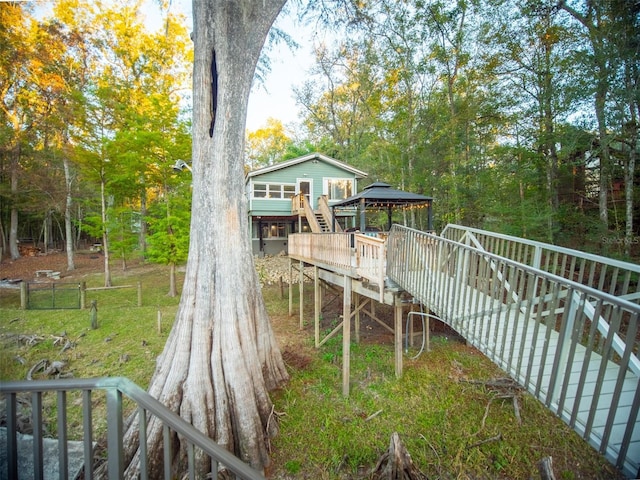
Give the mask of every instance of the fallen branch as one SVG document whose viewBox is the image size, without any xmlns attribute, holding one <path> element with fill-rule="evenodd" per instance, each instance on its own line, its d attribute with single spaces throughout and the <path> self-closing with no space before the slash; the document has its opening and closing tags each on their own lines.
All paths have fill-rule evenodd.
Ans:
<svg viewBox="0 0 640 480">
<path fill-rule="evenodd" d="M 495 441 L 499 441 L 503 439 L 502 438 L 501 434 L 497 434 L 499 435 L 482 440 L 470 445 L 468 449 L 474 448 L 482 445 L 488 443 Z"/>
<path fill-rule="evenodd" d="M 371 420 L 383 412 L 383 409 L 381 409 L 367 417 L 364 421 L 367 422 Z"/>
<path fill-rule="evenodd" d="M 516 382 L 512 379 L 508 377 L 501 377 L 503 378 L 498 378 L 484 381 L 480 380 L 461 380 L 462 382 L 472 384 L 481 385 L 489 387 L 505 389 L 516 389 L 520 390 L 522 387 Z"/>
<path fill-rule="evenodd" d="M 495 396 L 489 399 L 486 406 L 484 415 L 483 416 L 480 429 L 475 433 L 472 435 L 474 436 L 481 432 L 484 429 L 486 421 L 487 418 L 489 413 L 489 409 L 493 401 L 494 400 L 499 399 L 514 398 L 515 400 L 515 395 L 514 395 L 508 394 L 510 395 L 501 395 Z M 519 411 L 517 415 L 519 418 Z"/>
</svg>

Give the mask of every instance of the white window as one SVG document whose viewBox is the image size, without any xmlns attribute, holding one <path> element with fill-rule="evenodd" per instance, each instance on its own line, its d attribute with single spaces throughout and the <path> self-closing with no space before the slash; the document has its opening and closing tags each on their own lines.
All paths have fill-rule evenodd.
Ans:
<svg viewBox="0 0 640 480">
<path fill-rule="evenodd" d="M 284 185 L 283 186 L 283 197 L 289 199 L 294 197 L 295 195 L 296 186 L 294 185 L 290 185 L 286 184 Z"/>
<path fill-rule="evenodd" d="M 324 179 L 324 189 L 329 200 L 337 201 L 339 200 L 343 200 L 353 195 L 354 185 L 354 179 L 334 178 Z"/>
<path fill-rule="evenodd" d="M 295 184 L 264 183 L 253 183 L 253 198 L 280 199 L 291 199 L 295 194 Z"/>
</svg>

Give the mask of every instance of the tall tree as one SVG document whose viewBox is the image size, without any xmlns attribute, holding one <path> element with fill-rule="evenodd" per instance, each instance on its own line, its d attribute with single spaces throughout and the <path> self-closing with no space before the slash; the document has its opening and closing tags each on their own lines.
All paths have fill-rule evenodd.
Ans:
<svg viewBox="0 0 640 480">
<path fill-rule="evenodd" d="M 612 171 L 611 148 L 612 138 L 608 127 L 607 112 L 607 102 L 611 92 L 612 75 L 615 68 L 616 56 L 612 55 L 610 37 L 612 23 L 605 6 L 609 2 L 593 1 L 580 2 L 582 10 L 569 5 L 563 0 L 558 3 L 559 8 L 564 9 L 583 26 L 585 36 L 590 43 L 591 51 L 587 52 L 588 66 L 592 70 L 594 84 L 593 97 L 599 139 L 599 211 L 600 219 L 605 229 L 609 229 L 609 215 L 608 194 Z"/>
<path fill-rule="evenodd" d="M 23 149 L 27 143 L 27 136 L 33 128 L 34 118 L 32 111 L 34 99 L 30 92 L 29 64 L 33 59 L 32 43 L 29 39 L 29 34 L 33 32 L 31 17 L 26 7 L 15 3 L 2 3 L 0 7 L 0 72 L 0 111 L 2 118 L 3 156 L 8 159 L 8 177 L 9 189 L 4 196 L 8 201 L 10 213 L 9 228 L 9 250 L 12 260 L 20 257 L 18 246 L 19 193 L 20 163 Z"/>
<path fill-rule="evenodd" d="M 190 243 L 184 288 L 175 322 L 149 387 L 149 392 L 200 430 L 259 470 L 269 463 L 266 441 L 278 429 L 269 419 L 272 406 L 267 392 L 287 379 L 287 373 L 274 337 L 260 290 L 248 236 L 247 207 L 243 194 L 244 176 L 243 162 L 244 138 L 248 98 L 257 62 L 270 27 L 286 0 L 239 0 L 195 0 L 193 4 L 194 25 L 193 132 L 193 199 Z M 151 461 L 151 476 L 158 476 L 161 469 L 162 426 L 153 421 L 149 426 L 149 457 Z M 135 427 L 127 433 L 128 458 L 133 460 L 127 474 L 136 476 Z M 197 462 L 200 470 L 206 473 L 211 466 L 207 459 L 199 458 Z M 177 459 L 186 459 L 186 445 L 177 450 Z M 172 463 L 179 469 L 180 461 Z"/>
<path fill-rule="evenodd" d="M 287 150 L 293 142 L 289 134 L 280 120 L 273 118 L 268 118 L 264 126 L 254 131 L 247 133 L 247 158 L 246 162 L 250 169 L 271 165 L 282 160 Z"/>
</svg>

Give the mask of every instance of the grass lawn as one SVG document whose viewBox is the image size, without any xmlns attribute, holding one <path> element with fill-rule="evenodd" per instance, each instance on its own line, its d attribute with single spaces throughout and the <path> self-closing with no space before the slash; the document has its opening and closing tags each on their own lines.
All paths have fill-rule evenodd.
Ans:
<svg viewBox="0 0 640 480">
<path fill-rule="evenodd" d="M 526 392 L 516 387 L 491 387 L 491 380 L 505 378 L 505 374 L 473 348 L 454 335 L 442 331 L 432 338 L 431 350 L 413 360 L 405 356 L 403 377 L 395 379 L 392 343 L 373 336 L 351 347 L 351 396 L 342 396 L 342 341 L 338 335 L 316 350 L 313 346 L 312 312 L 308 311 L 306 329 L 300 330 L 298 316 L 288 317 L 288 298 L 281 298 L 279 287 L 264 287 L 263 294 L 291 376 L 290 383 L 272 394 L 281 434 L 271 441 L 272 464 L 267 475 L 279 479 L 333 479 L 364 478 L 388 447 L 392 433 L 397 431 L 418 468 L 430 478 L 452 479 L 539 478 L 536 463 L 545 456 L 552 456 L 556 479 L 621 478 L 618 472 L 582 439 Z M 32 366 L 41 360 L 65 362 L 64 371 L 77 377 L 126 376 L 145 389 L 170 330 L 179 299 L 167 297 L 168 273 L 164 267 L 144 267 L 113 278 L 116 285 L 143 283 L 143 306 L 138 308 L 136 289 L 88 292 L 87 303 L 98 301 L 98 329 L 91 329 L 90 310 L 20 310 L 18 291 L 0 289 L 0 379 L 24 379 Z M 85 278 L 89 287 L 101 285 L 102 277 L 98 274 Z M 103 419 L 96 419 L 97 435 L 104 433 Z M 77 412 L 70 412 L 71 425 L 78 423 Z M 34 378 L 42 378 L 42 371 L 34 373 Z M 48 430 L 55 434 L 55 421 Z M 311 297 L 305 304 L 312 309 Z"/>
</svg>

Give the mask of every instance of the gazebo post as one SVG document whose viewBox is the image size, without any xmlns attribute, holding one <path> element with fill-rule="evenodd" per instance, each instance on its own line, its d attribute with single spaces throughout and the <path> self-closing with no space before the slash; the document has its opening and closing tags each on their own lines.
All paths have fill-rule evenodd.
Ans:
<svg viewBox="0 0 640 480">
<path fill-rule="evenodd" d="M 361 197 L 360 202 L 360 230 L 363 234 L 364 233 L 366 228 L 366 219 L 365 215 L 366 207 L 365 199 Z"/>
</svg>

